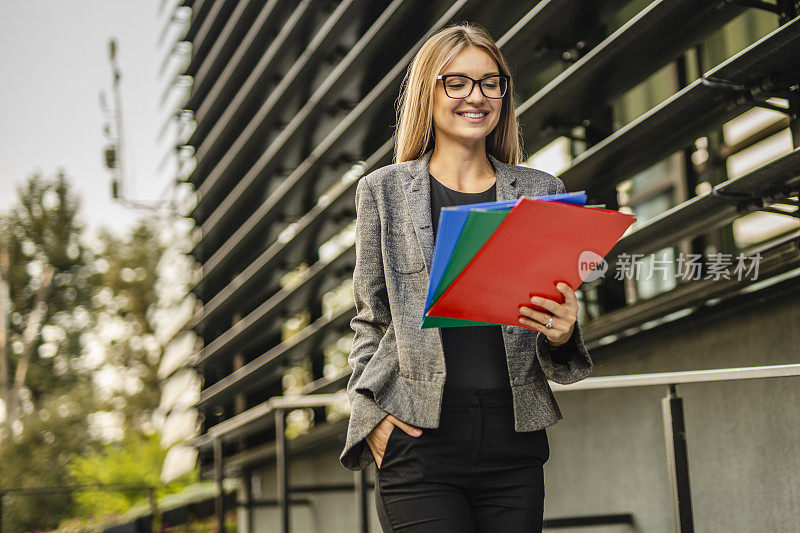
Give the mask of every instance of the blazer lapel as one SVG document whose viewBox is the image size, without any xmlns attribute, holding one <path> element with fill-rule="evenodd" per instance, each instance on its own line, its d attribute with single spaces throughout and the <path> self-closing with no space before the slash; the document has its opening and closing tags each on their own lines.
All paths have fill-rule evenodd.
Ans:
<svg viewBox="0 0 800 533">
<path fill-rule="evenodd" d="M 404 189 L 414 224 L 417 240 L 422 251 L 428 275 L 430 274 L 434 247 L 434 237 L 432 227 L 430 198 L 429 163 L 433 150 L 431 149 L 419 158 L 410 162 L 408 174 L 404 184 Z M 515 199 L 519 196 L 516 178 L 510 171 L 511 165 L 500 161 L 491 154 L 487 154 L 489 159 L 495 168 L 497 200 L 504 200 Z"/>
</svg>

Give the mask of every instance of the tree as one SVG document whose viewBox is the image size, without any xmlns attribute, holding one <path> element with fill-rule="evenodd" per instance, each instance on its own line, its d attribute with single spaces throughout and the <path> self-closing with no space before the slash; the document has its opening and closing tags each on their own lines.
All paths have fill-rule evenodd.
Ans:
<svg viewBox="0 0 800 533">
<path fill-rule="evenodd" d="M 6 423 L 15 432 L 21 429 L 17 423 L 23 410 L 31 412 L 44 397 L 69 390 L 89 376 L 80 366 L 80 335 L 90 324 L 91 295 L 98 279 L 91 267 L 92 255 L 81 239 L 83 228 L 76 216 L 80 205 L 62 172 L 54 181 L 45 181 L 38 175 L 33 175 L 18 191 L 19 203 L 2 222 L 0 233 L 0 278 L 4 281 L 0 296 L 3 300 L 0 324 L 0 370 Z"/>
<path fill-rule="evenodd" d="M 151 416 L 160 401 L 161 385 L 157 373 L 163 347 L 159 344 L 148 315 L 158 299 L 156 284 L 158 277 L 157 267 L 164 250 L 158 239 L 158 227 L 142 219 L 124 239 L 104 229 L 99 232 L 96 268 L 100 273 L 100 289 L 94 300 L 97 328 L 89 334 L 94 341 L 102 345 L 104 353 L 103 371 L 114 378 L 103 389 L 103 398 L 107 411 L 121 414 L 120 426 L 123 431 L 152 431 Z"/>
<path fill-rule="evenodd" d="M 83 241 L 83 228 L 77 216 L 80 204 L 62 171 L 51 181 L 34 174 L 18 190 L 18 202 L 0 221 L 0 392 L 4 409 L 0 413 L 5 424 L 0 429 L 0 487 L 62 485 L 69 481 L 66 466 L 72 453 L 85 453 L 92 448 L 91 439 L 87 439 L 88 424 L 86 413 L 94 410 L 91 374 L 82 357 L 81 335 L 92 326 L 91 299 L 99 279 L 92 267 L 93 255 Z M 37 496 L 6 496 L 3 523 L 18 528 L 57 525 L 59 516 L 71 507 L 70 494 L 50 494 Z"/>
</svg>

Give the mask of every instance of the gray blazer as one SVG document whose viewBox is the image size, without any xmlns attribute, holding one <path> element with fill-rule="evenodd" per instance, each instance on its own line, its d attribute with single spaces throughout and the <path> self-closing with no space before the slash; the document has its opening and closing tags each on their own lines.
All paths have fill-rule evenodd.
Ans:
<svg viewBox="0 0 800 533">
<path fill-rule="evenodd" d="M 430 150 L 416 160 L 391 164 L 375 170 L 360 179 L 356 188 L 355 264 L 353 274 L 355 304 L 357 313 L 349 325 L 355 333 L 349 360 L 352 371 L 347 387 L 351 410 L 345 445 L 340 457 L 341 464 L 351 470 L 361 470 L 375 460 L 364 438 L 389 413 L 407 423 L 424 429 L 438 427 L 446 370 L 440 328 L 420 328 L 434 249 L 430 204 L 429 161 L 432 154 Z M 514 406 L 515 430 L 519 432 L 538 430 L 556 423 L 562 416 L 547 380 L 569 385 L 591 375 L 593 363 L 584 345 L 580 327 L 576 322 L 572 338 L 557 350 L 558 357 L 553 357 L 543 334 L 521 326 L 502 326 Z M 565 192 L 562 180 L 543 171 L 504 163 L 489 154 L 496 173 L 497 200 Z"/>
</svg>

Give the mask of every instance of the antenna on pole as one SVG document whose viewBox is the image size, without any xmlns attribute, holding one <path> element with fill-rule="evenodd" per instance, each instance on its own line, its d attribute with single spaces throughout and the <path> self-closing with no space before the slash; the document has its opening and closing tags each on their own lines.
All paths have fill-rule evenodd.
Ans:
<svg viewBox="0 0 800 533">
<path fill-rule="evenodd" d="M 117 46 L 116 39 L 112 37 L 108 43 L 109 60 L 112 72 L 112 103 L 108 103 L 104 89 L 100 91 L 99 99 L 101 108 L 106 119 L 103 129 L 104 134 L 107 140 L 103 153 L 105 166 L 111 171 L 110 193 L 112 198 L 124 206 L 132 209 L 153 212 L 165 211 L 169 213 L 177 212 L 174 204 L 165 200 L 156 200 L 150 201 L 134 200 L 126 197 L 126 188 L 127 180 L 124 162 L 124 135 L 122 105 L 120 90 L 121 74 L 117 60 Z"/>
</svg>

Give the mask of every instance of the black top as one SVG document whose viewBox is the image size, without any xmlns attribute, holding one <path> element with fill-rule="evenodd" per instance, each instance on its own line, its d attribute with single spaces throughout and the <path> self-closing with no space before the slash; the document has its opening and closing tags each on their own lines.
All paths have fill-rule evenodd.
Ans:
<svg viewBox="0 0 800 533">
<path fill-rule="evenodd" d="M 505 348 L 501 326 L 494 325 L 448 327 L 440 328 L 447 371 L 445 387 L 454 387 L 474 389 L 481 388 L 510 388 L 510 380 L 507 367 Z M 429 174 L 431 197 L 431 210 L 434 239 L 437 233 L 441 207 L 496 201 L 496 182 L 486 191 L 475 193 L 459 192 L 446 187 Z M 550 349 L 554 362 L 564 362 L 568 358 L 569 350 L 563 349 L 568 346 L 575 347 L 574 335 L 562 346 Z"/>
<path fill-rule="evenodd" d="M 487 325 L 440 328 L 446 365 L 446 377 L 445 388 L 454 387 L 473 389 L 484 388 L 510 388 L 510 380 L 506 360 L 505 346 L 500 325 Z M 441 207 L 496 201 L 496 182 L 486 191 L 475 193 L 460 192 L 447 188 L 429 174 L 431 189 L 431 211 L 434 239 L 438 228 Z"/>
</svg>

